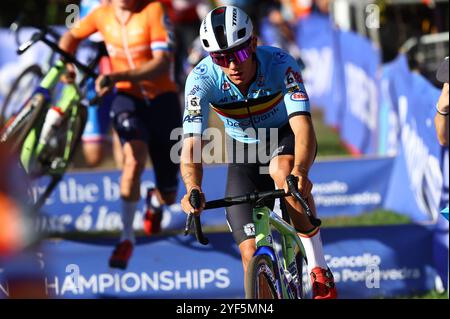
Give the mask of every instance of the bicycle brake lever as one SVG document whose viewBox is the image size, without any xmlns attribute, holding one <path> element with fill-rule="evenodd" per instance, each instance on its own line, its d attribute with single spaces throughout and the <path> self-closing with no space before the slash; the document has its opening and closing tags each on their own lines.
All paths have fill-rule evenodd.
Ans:
<svg viewBox="0 0 450 319">
<path fill-rule="evenodd" d="M 188 214 L 186 221 L 184 232 L 184 234 L 186 237 L 189 233 L 191 226 L 193 218 L 193 214 Z"/>
<path fill-rule="evenodd" d="M 201 244 L 206 245 L 209 243 L 209 240 L 204 236 L 201 225 L 201 221 L 200 216 L 195 216 L 194 218 L 195 234 L 197 239 Z M 201 204 L 201 195 L 199 190 L 194 188 L 191 192 L 189 200 L 192 207 L 196 209 L 200 208 Z M 193 214 L 191 213 L 188 218 L 190 217 L 192 219 Z"/>
<path fill-rule="evenodd" d="M 203 245 L 207 245 L 209 242 L 208 238 L 204 236 L 202 229 L 201 224 L 200 216 L 195 216 L 194 219 L 194 224 L 196 232 L 196 235 L 197 241 Z"/>
<path fill-rule="evenodd" d="M 42 32 L 37 32 L 32 35 L 31 39 L 27 41 L 21 45 L 19 47 L 16 51 L 17 54 L 20 55 L 24 53 L 26 51 L 34 44 L 38 41 L 42 39 L 44 37 L 44 33 Z"/>
<path fill-rule="evenodd" d="M 321 225 L 321 220 L 315 217 L 312 213 L 307 202 L 306 201 L 300 194 L 298 188 L 298 177 L 295 176 L 291 174 L 291 175 L 287 176 L 286 180 L 290 193 L 299 201 L 310 221 L 313 226 L 318 227 Z"/>
</svg>

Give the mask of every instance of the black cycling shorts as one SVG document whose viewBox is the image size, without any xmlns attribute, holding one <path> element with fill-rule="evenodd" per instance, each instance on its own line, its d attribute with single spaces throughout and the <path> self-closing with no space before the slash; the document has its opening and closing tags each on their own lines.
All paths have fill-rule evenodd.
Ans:
<svg viewBox="0 0 450 319">
<path fill-rule="evenodd" d="M 261 174 L 260 169 L 270 163 L 239 163 L 233 162 L 228 165 L 228 169 L 226 191 L 226 197 L 231 196 L 236 196 L 241 195 L 255 191 L 270 191 L 275 189 L 275 183 L 269 174 Z M 226 208 L 226 218 L 234 239 L 238 245 L 249 238 L 255 238 L 255 229 L 252 217 L 252 208 L 250 204 L 242 204 Z M 276 146 L 270 147 L 276 151 L 271 152 L 271 158 L 281 155 L 294 155 L 295 145 L 295 137 L 291 129 L 289 123 L 279 130 L 278 137 L 278 142 Z M 266 204 L 269 208 L 273 209 L 274 202 Z"/>
<path fill-rule="evenodd" d="M 179 164 L 175 164 L 170 157 L 170 151 L 172 147 L 177 141 L 169 139 L 172 130 L 181 126 L 181 110 L 179 100 L 177 94 L 172 92 L 162 94 L 151 100 L 146 101 L 124 93 L 118 92 L 111 105 L 111 117 L 114 127 L 117 132 L 122 144 L 134 140 L 140 140 L 147 143 L 151 160 L 154 168 L 156 182 L 156 186 L 162 193 L 167 193 L 176 191 L 178 187 L 178 180 Z"/>
</svg>

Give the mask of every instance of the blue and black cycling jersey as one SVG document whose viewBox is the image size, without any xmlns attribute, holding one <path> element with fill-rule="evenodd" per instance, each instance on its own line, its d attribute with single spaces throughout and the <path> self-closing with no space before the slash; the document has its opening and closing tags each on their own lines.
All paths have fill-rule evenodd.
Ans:
<svg viewBox="0 0 450 319">
<path fill-rule="evenodd" d="M 257 73 L 254 81 L 250 86 L 248 93 L 244 96 L 236 86 L 229 80 L 220 67 L 214 64 L 209 56 L 205 58 L 191 71 L 186 82 L 185 91 L 185 109 L 183 119 L 183 131 L 184 135 L 202 134 L 208 120 L 209 108 L 213 109 L 224 123 L 226 133 L 233 138 L 244 143 L 258 143 L 258 135 L 254 133 L 259 129 L 280 128 L 286 125 L 291 117 L 298 115 L 310 115 L 310 103 L 302 79 L 298 64 L 287 52 L 275 47 L 259 46 L 256 51 L 257 67 Z"/>
</svg>

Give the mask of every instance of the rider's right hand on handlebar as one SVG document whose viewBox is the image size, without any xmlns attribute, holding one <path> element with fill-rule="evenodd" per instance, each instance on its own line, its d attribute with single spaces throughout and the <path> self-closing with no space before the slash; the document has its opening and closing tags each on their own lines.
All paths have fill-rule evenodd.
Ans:
<svg viewBox="0 0 450 319">
<path fill-rule="evenodd" d="M 200 215 L 205 206 L 205 202 L 206 202 L 204 194 L 201 189 L 200 187 L 194 187 L 181 199 L 181 204 L 183 211 L 187 214 L 193 213 L 195 216 Z M 190 201 L 191 193 L 193 189 L 198 189 L 200 192 L 200 198 L 201 204 L 199 209 L 195 209 L 191 204 Z"/>
<path fill-rule="evenodd" d="M 95 86 L 98 97 L 102 97 L 114 87 L 114 81 L 112 76 L 110 75 L 99 75 L 95 82 Z"/>
</svg>

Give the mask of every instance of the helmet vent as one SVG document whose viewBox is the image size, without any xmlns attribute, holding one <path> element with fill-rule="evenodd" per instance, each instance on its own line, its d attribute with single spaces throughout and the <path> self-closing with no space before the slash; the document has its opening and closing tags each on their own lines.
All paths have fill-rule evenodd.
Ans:
<svg viewBox="0 0 450 319">
<path fill-rule="evenodd" d="M 244 28 L 240 29 L 237 33 L 238 40 L 239 39 L 244 38 L 246 34 L 246 30 L 247 29 Z"/>
<path fill-rule="evenodd" d="M 205 39 L 203 39 L 203 44 L 207 49 L 209 46 L 209 42 Z"/>
<path fill-rule="evenodd" d="M 227 39 L 225 33 L 224 27 L 222 25 L 218 25 L 220 26 L 215 27 L 214 32 L 215 33 L 218 44 L 221 49 L 224 49 L 228 47 Z"/>
<path fill-rule="evenodd" d="M 224 13 L 225 11 L 225 7 L 220 7 L 215 10 L 213 12 L 214 15 L 219 15 Z"/>
</svg>

